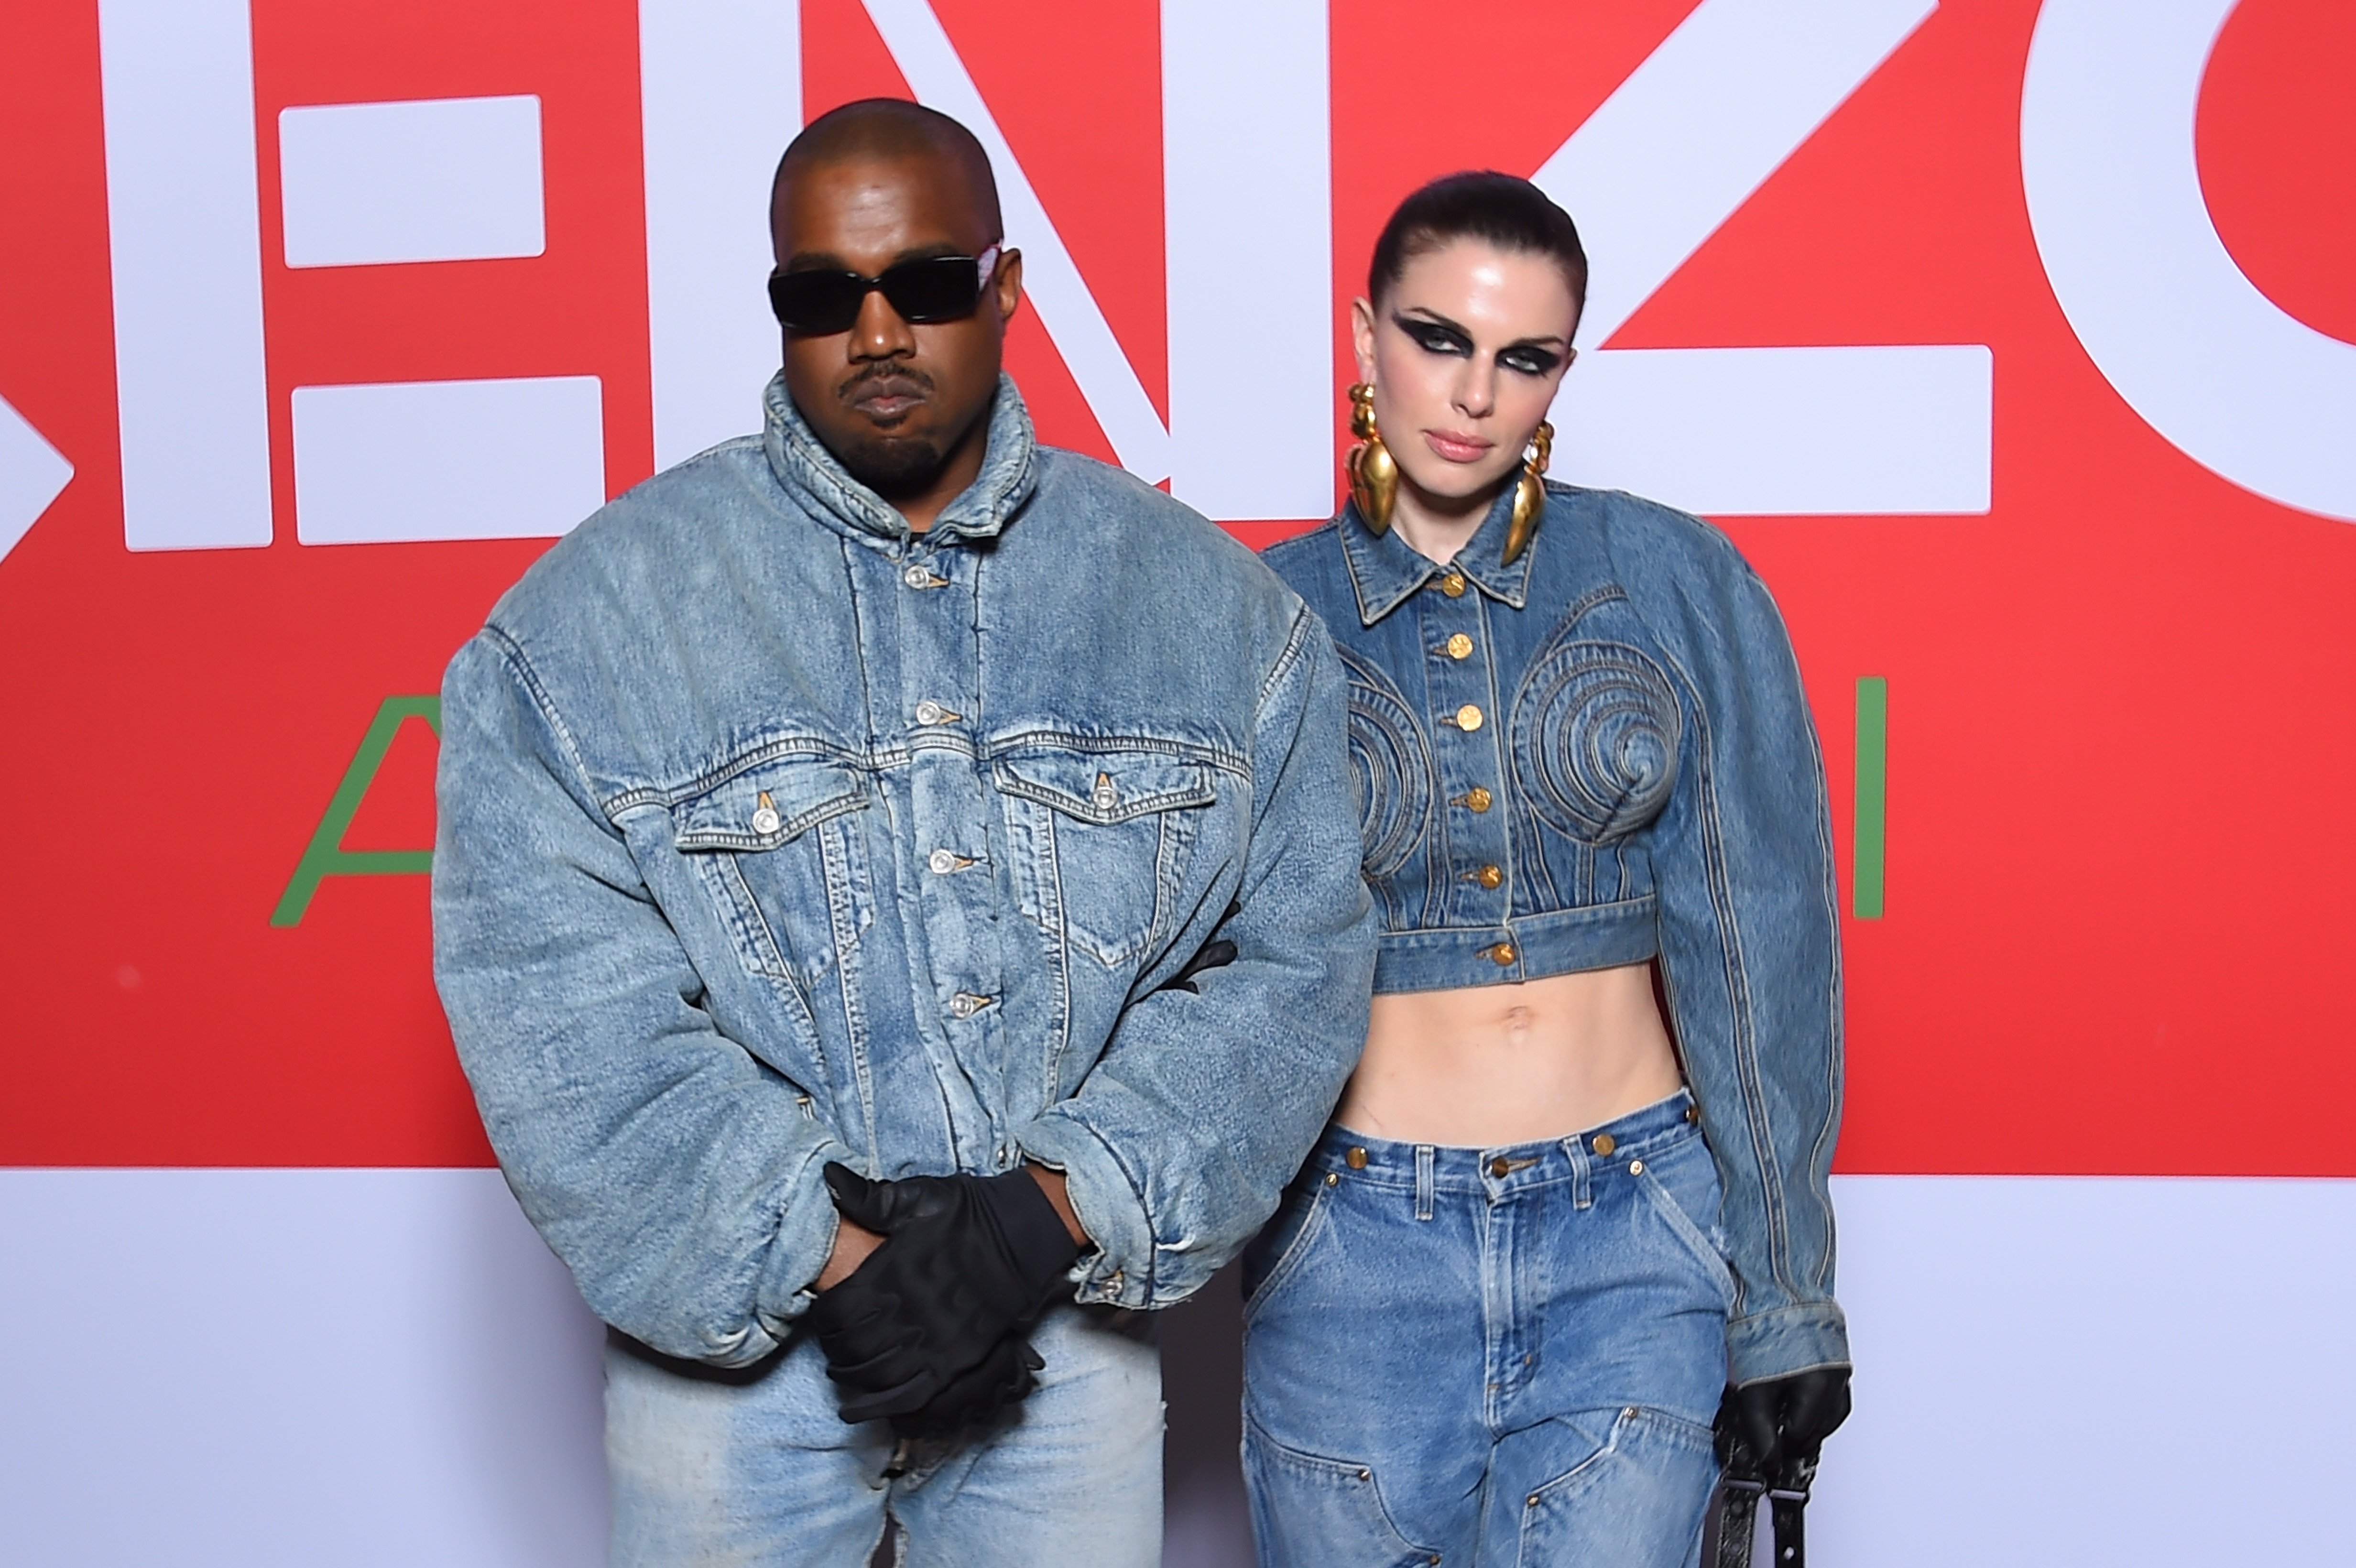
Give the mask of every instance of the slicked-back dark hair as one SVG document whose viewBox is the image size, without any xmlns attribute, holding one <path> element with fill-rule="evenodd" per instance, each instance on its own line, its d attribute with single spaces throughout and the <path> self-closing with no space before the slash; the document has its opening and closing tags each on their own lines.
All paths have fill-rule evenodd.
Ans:
<svg viewBox="0 0 2356 1568">
<path fill-rule="evenodd" d="M 1576 307 L 1583 311 L 1589 263 L 1571 217 L 1529 180 L 1494 171 L 1465 171 L 1436 178 L 1407 197 L 1387 222 L 1375 247 L 1369 277 L 1369 298 L 1377 304 L 1399 282 L 1409 261 L 1462 239 L 1477 239 L 1505 251 L 1551 256 L 1561 265 L 1570 284 Z"/>
</svg>

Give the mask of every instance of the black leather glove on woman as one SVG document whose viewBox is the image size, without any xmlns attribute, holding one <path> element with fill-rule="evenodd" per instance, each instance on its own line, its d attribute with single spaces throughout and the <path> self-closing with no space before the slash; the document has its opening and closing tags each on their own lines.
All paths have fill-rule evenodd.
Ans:
<svg viewBox="0 0 2356 1568">
<path fill-rule="evenodd" d="M 1818 1458 L 1822 1443 L 1850 1413 L 1849 1368 L 1823 1368 L 1726 1389 L 1716 1423 L 1719 1458 L 1730 1475 L 1762 1480 L 1771 1487 L 1805 1490 Z"/>
<path fill-rule="evenodd" d="M 851 1423 L 889 1418 L 904 1436 L 940 1436 L 979 1423 L 1026 1394 L 1042 1362 L 1023 1339 L 1080 1251 L 1039 1183 L 1022 1168 L 990 1178 L 960 1174 L 873 1182 L 838 1163 L 829 1163 L 823 1173 L 841 1216 L 885 1240 L 849 1277 L 819 1295 L 809 1315 L 841 1396 L 841 1417 Z"/>
</svg>

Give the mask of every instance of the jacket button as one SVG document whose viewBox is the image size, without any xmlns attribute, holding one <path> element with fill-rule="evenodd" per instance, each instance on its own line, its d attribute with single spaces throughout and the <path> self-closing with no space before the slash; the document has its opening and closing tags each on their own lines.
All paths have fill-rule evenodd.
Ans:
<svg viewBox="0 0 2356 1568">
<path fill-rule="evenodd" d="M 1476 704 L 1468 703 L 1460 707 L 1453 716 L 1454 722 L 1460 729 L 1468 732 L 1478 731 L 1485 720 L 1482 710 Z"/>
<path fill-rule="evenodd" d="M 1501 967 L 1509 966 L 1516 961 L 1518 955 L 1514 944 L 1508 941 L 1495 944 L 1487 952 L 1494 963 Z"/>
<path fill-rule="evenodd" d="M 782 825 L 780 814 L 775 809 L 771 797 L 767 792 L 764 791 L 757 795 L 756 808 L 751 818 L 752 827 L 756 833 L 765 836 L 777 832 Z"/>
<path fill-rule="evenodd" d="M 1345 1161 L 1352 1170 L 1359 1170 L 1364 1169 L 1367 1162 L 1367 1152 L 1363 1147 L 1353 1147 L 1346 1153 Z"/>
<path fill-rule="evenodd" d="M 1451 599 L 1462 597 L 1466 589 L 1466 578 L 1462 572 L 1451 570 L 1438 580 L 1438 584 L 1443 593 Z"/>
<path fill-rule="evenodd" d="M 1502 1179 L 1511 1171 L 1511 1162 L 1505 1157 L 1500 1156 L 1495 1157 L 1490 1162 L 1489 1170 L 1492 1177 Z"/>
<path fill-rule="evenodd" d="M 1469 809 L 1476 814 L 1482 814 L 1489 810 L 1493 803 L 1492 794 L 1484 787 L 1475 785 L 1462 797 L 1463 803 Z"/>
<path fill-rule="evenodd" d="M 1608 1157 L 1613 1153 L 1617 1146 L 1615 1137 L 1608 1133 L 1600 1133 L 1591 1139 L 1591 1147 L 1596 1156 Z"/>
<path fill-rule="evenodd" d="M 948 580 L 937 575 L 923 564 L 912 563 L 904 569 L 903 579 L 905 585 L 913 589 L 925 590 L 946 585 Z"/>
<path fill-rule="evenodd" d="M 1458 633 L 1451 635 L 1446 641 L 1445 651 L 1452 658 L 1461 660 L 1469 656 L 1473 650 L 1473 641 L 1468 635 Z"/>
<path fill-rule="evenodd" d="M 928 726 L 944 723 L 961 717 L 937 701 L 926 699 L 919 702 L 915 710 L 915 717 L 917 723 Z"/>
<path fill-rule="evenodd" d="M 1500 867 L 1491 864 L 1481 867 L 1473 878 L 1483 889 L 1494 891 L 1502 886 L 1503 875 Z"/>
</svg>

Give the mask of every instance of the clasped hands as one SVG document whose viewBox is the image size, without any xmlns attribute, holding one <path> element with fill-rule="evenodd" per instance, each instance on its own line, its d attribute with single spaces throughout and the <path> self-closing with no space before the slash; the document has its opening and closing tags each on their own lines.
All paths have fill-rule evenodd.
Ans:
<svg viewBox="0 0 2356 1568">
<path fill-rule="evenodd" d="M 822 1173 L 841 1220 L 882 1238 L 849 1275 L 821 1289 L 809 1315 L 838 1389 L 846 1423 L 887 1419 L 902 1437 L 946 1438 L 980 1424 L 1028 1394 L 1044 1363 L 1026 1338 L 1083 1248 L 1041 1178 L 1061 1183 L 1055 1174 L 1023 1168 L 989 1178 L 966 1174 L 873 1182 L 836 1162 Z"/>
</svg>

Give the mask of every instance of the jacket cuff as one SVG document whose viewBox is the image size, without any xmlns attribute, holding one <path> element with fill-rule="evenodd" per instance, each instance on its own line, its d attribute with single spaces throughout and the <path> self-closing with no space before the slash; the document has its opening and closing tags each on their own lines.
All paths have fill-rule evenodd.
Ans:
<svg viewBox="0 0 2356 1568">
<path fill-rule="evenodd" d="M 1784 1377 L 1816 1369 L 1851 1365 L 1844 1314 L 1837 1303 L 1829 1300 L 1776 1309 L 1730 1320 L 1727 1332 L 1730 1382 L 1737 1386 Z"/>
<path fill-rule="evenodd" d="M 1015 1137 L 1019 1148 L 1033 1163 L 1061 1171 L 1066 1178 L 1066 1195 L 1082 1227 L 1097 1248 L 1075 1264 L 1076 1300 L 1140 1309 L 1151 1305 L 1154 1251 L 1151 1228 L 1141 1195 L 1117 1157 L 1088 1127 L 1052 1111 L 1022 1129 Z"/>
<path fill-rule="evenodd" d="M 759 1328 L 771 1340 L 751 1359 L 756 1359 L 786 1338 L 791 1324 L 815 1302 L 815 1282 L 830 1259 L 841 1221 L 822 1174 L 825 1164 L 837 1160 L 858 1168 L 861 1157 L 847 1147 L 826 1137 L 815 1145 L 784 1192 L 778 1225 L 757 1285 L 755 1315 Z"/>
</svg>

